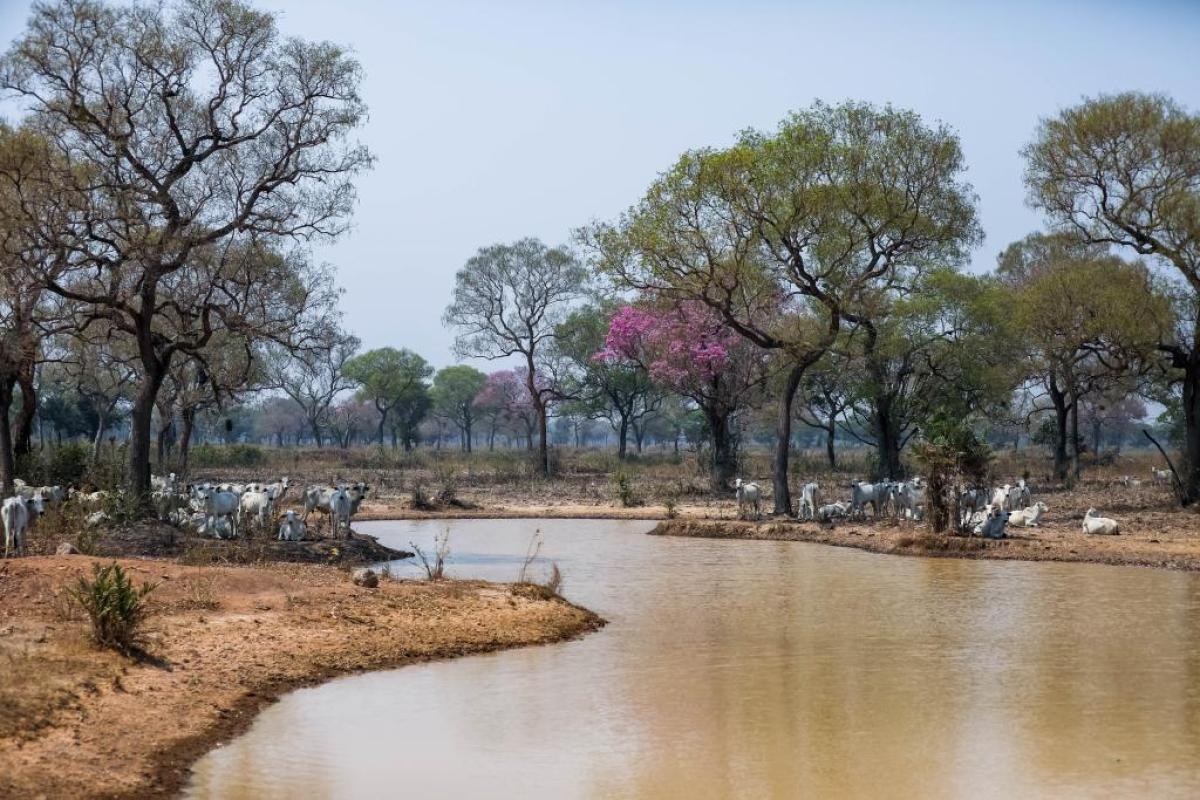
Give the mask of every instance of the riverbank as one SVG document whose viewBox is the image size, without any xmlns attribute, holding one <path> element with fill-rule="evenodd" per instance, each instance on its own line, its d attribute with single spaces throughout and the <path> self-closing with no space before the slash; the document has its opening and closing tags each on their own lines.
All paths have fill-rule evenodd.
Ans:
<svg viewBox="0 0 1200 800">
<path fill-rule="evenodd" d="M 881 554 L 914 556 L 1004 560 L 1079 562 L 1134 566 L 1200 572 L 1200 537 L 1195 528 L 1182 531 L 1163 528 L 1153 535 L 1143 532 L 1109 536 L 1090 536 L 1083 534 L 1077 524 L 1010 529 L 1008 537 L 1000 540 L 932 534 L 924 528 L 904 523 L 890 523 L 821 525 L 788 521 L 763 521 L 677 519 L 660 522 L 650 535 L 751 540 L 800 541 L 855 548 Z"/>
<path fill-rule="evenodd" d="M 146 659 L 138 662 L 92 647 L 83 619 L 64 602 L 61 587 L 90 572 L 93 559 L 81 556 L 12 559 L 0 568 L 0 797 L 172 797 L 183 785 L 196 758 L 247 728 L 259 710 L 290 690 L 347 674 L 573 638 L 602 626 L 602 619 L 537 587 L 453 581 L 440 582 L 382 581 L 377 589 L 354 587 L 346 573 L 332 567 L 297 564 L 246 566 L 187 566 L 160 560 L 121 559 L 135 582 L 156 582 Z"/>
</svg>

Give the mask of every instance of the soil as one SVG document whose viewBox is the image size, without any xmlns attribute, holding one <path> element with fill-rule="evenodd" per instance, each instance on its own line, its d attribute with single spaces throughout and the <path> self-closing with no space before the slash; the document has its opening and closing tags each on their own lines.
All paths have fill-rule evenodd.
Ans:
<svg viewBox="0 0 1200 800">
<path fill-rule="evenodd" d="M 156 583 L 143 658 L 133 659 L 93 646 L 81 614 L 66 601 L 62 588 L 90 571 L 95 558 L 77 555 L 19 558 L 0 564 L 0 792 L 0 797 L 166 797 L 180 790 L 196 757 L 247 728 L 259 709 L 289 690 L 341 675 L 577 637 L 604 624 L 600 618 L 536 586 L 459 582 L 382 581 L 376 590 L 354 586 L 345 570 L 318 565 L 192 566 L 152 559 L 120 559 L 135 581 Z"/>
</svg>

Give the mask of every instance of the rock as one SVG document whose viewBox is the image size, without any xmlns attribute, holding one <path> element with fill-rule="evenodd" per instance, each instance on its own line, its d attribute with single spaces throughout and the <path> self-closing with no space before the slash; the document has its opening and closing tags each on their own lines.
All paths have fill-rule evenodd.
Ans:
<svg viewBox="0 0 1200 800">
<path fill-rule="evenodd" d="M 361 586 L 367 588 L 377 588 L 379 580 L 378 574 L 373 569 L 367 568 L 358 568 L 353 571 L 352 576 L 352 580 L 355 585 Z"/>
<path fill-rule="evenodd" d="M 70 542 L 61 542 L 56 549 L 55 554 L 61 556 L 79 554 L 79 550 Z"/>
</svg>

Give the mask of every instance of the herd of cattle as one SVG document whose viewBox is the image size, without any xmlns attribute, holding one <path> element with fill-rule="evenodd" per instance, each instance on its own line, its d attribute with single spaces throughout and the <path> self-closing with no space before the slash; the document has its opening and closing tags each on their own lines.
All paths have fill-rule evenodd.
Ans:
<svg viewBox="0 0 1200 800">
<path fill-rule="evenodd" d="M 287 476 L 274 483 L 252 482 L 242 484 L 205 482 L 180 486 L 176 474 L 166 476 L 152 476 L 151 503 L 158 519 L 179 528 L 185 528 L 220 539 L 236 538 L 240 531 L 275 530 L 278 540 L 299 541 L 307 537 L 307 521 L 312 513 L 328 520 L 328 527 L 334 537 L 350 534 L 350 521 L 371 489 L 363 482 L 330 486 L 311 486 L 299 493 L 303 508 L 303 518 L 291 509 L 279 511 L 291 487 Z M 15 495 L 4 500 L 0 508 L 5 534 L 5 558 L 11 552 L 24 553 L 25 534 L 48 508 L 72 502 L 88 512 L 85 525 L 98 528 L 111 520 L 106 510 L 117 498 L 108 491 L 84 492 L 60 486 L 31 486 L 17 479 L 14 483 Z"/>
<path fill-rule="evenodd" d="M 810 481 L 801 487 L 798 519 L 830 523 L 838 519 L 866 520 L 868 506 L 873 519 L 889 513 L 896 518 L 922 520 L 926 502 L 926 487 L 919 477 L 907 481 L 858 482 L 849 484 L 850 500 L 824 504 L 820 484 Z M 1037 527 L 1048 508 L 1044 502 L 1033 502 L 1032 489 L 1024 478 L 992 489 L 980 488 L 962 490 L 958 499 L 961 526 L 985 538 L 1004 539 L 1006 526 Z M 762 489 L 758 484 L 738 478 L 735 483 L 739 519 L 751 514 L 755 518 L 761 518 Z M 1085 534 L 1115 535 L 1120 532 L 1116 520 L 1099 516 L 1094 509 L 1088 509 L 1081 528 Z M 1153 480 L 1165 481 L 1169 473 L 1153 469 Z M 1127 476 L 1122 482 L 1131 485 Z"/>
</svg>

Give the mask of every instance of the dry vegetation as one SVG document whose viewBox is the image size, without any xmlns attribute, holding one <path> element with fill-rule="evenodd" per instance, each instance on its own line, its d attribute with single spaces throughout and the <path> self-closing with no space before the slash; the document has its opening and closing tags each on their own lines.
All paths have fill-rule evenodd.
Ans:
<svg viewBox="0 0 1200 800">
<path fill-rule="evenodd" d="M 215 744 L 246 728 L 258 708 L 292 688 L 348 673 L 563 639 L 594 629 L 602 621 L 537 586 L 508 586 L 471 582 L 384 581 L 374 590 L 355 587 L 339 569 L 306 565 L 195 567 L 160 561 L 126 560 L 120 562 L 136 582 L 154 582 L 143 660 L 134 660 L 95 647 L 78 606 L 67 602 L 62 587 L 91 572 L 92 558 L 75 556 L 24 558 L 0 564 L 0 797 L 167 797 L 180 787 L 193 760 Z"/>
</svg>

